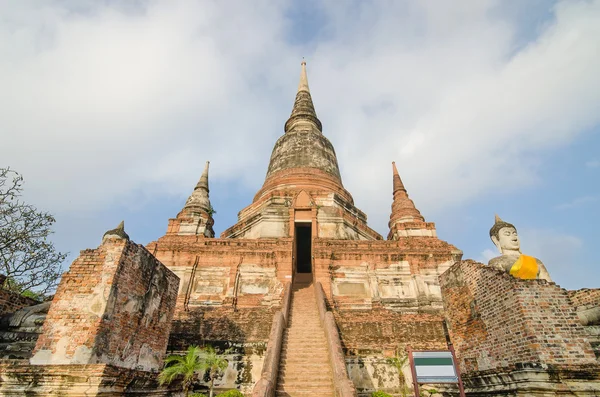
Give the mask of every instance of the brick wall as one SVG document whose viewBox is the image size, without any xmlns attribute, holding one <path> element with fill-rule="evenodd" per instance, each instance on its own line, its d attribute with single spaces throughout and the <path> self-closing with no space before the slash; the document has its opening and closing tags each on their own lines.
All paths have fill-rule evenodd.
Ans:
<svg viewBox="0 0 600 397">
<path fill-rule="evenodd" d="M 375 309 L 367 311 L 356 311 L 334 312 L 343 346 L 348 357 L 369 352 L 384 353 L 387 357 L 397 352 L 403 355 L 407 346 L 417 350 L 438 349 L 447 349 L 446 339 L 443 326 L 443 319 L 442 315 L 422 314 L 402 314 L 383 309 Z"/>
<path fill-rule="evenodd" d="M 236 310 L 230 307 L 198 308 L 188 311 L 178 311 L 174 317 L 169 346 L 169 351 L 183 351 L 189 346 L 207 343 L 215 345 L 224 342 L 240 343 L 267 342 L 274 313 L 276 308 L 261 307 L 251 308 L 244 308 Z"/>
<path fill-rule="evenodd" d="M 584 288 L 584 289 L 568 291 L 569 296 L 575 307 L 595 307 L 600 306 L 600 289 L 592 289 Z"/>
<path fill-rule="evenodd" d="M 14 313 L 22 308 L 38 304 L 39 302 L 35 300 L 21 295 L 12 291 L 7 290 L 0 288 L 0 316 L 2 315 Z"/>
<path fill-rule="evenodd" d="M 97 249 L 83 251 L 63 276 L 49 311 L 31 360 L 31 364 L 88 364 L 105 363 L 127 368 L 160 369 L 166 348 L 177 297 L 178 278 L 147 251 L 144 247 L 124 239 L 108 239 Z"/>
<path fill-rule="evenodd" d="M 440 281 L 450 336 L 455 348 L 462 372 L 482 371 L 500 368 L 515 368 L 524 363 L 535 363 L 568 366 L 586 365 L 596 363 L 590 344 L 582 336 L 583 330 L 569 299 L 567 291 L 554 284 L 539 280 L 519 280 L 501 271 L 472 261 L 463 261 L 453 266 L 440 277 Z"/>
</svg>

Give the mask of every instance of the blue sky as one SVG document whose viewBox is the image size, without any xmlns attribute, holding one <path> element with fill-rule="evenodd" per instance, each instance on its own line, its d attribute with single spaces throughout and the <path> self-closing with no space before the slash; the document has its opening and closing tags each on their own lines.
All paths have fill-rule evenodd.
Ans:
<svg viewBox="0 0 600 397">
<path fill-rule="evenodd" d="M 0 2 L 0 84 L 7 95 L 0 96 L 0 166 L 8 165 L 24 174 L 27 200 L 57 215 L 55 242 L 60 249 L 71 253 L 67 266 L 81 249 L 97 247 L 103 233 L 124 218 L 127 232 L 139 243 L 147 243 L 165 234 L 168 219 L 178 213 L 196 183 L 207 159 L 211 161 L 210 185 L 217 234 L 236 222 L 237 212 L 249 204 L 263 182 L 272 148 L 281 133 L 294 99 L 302 56 L 306 58 L 312 95 L 326 135 L 336 148 L 344 185 L 353 195 L 357 206 L 367 213 L 370 225 L 386 237 L 392 196 L 391 161 L 395 160 L 410 195 L 427 220 L 436 222 L 439 237 L 464 250 L 464 257 L 484 261 L 496 253 L 488 235 L 495 213 L 518 227 L 524 252 L 542 258 L 554 280 L 566 288 L 598 287 L 600 272 L 595 248 L 600 235 L 600 76 L 600 1 L 473 1 L 441 2 L 391 1 L 305 2 L 264 0 L 252 2 L 182 1 L 97 2 L 93 1 Z"/>
</svg>

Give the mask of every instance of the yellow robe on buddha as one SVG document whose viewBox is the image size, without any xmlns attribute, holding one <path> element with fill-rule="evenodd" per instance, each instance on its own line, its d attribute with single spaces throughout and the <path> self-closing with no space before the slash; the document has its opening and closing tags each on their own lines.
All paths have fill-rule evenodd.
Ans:
<svg viewBox="0 0 600 397">
<path fill-rule="evenodd" d="M 521 254 L 518 259 L 513 265 L 510 270 L 510 274 L 516 278 L 527 279 L 536 279 L 539 271 L 539 267 L 535 258 L 533 257 Z"/>
</svg>

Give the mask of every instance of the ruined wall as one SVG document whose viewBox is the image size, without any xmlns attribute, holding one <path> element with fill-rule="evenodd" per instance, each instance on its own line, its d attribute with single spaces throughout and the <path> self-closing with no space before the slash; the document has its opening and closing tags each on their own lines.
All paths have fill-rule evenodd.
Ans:
<svg viewBox="0 0 600 397">
<path fill-rule="evenodd" d="M 20 397 L 24 396 L 33 397 L 121 397 L 125 396 L 132 397 L 177 397 L 181 396 L 179 383 L 175 382 L 169 386 L 160 386 L 157 381 L 155 373 L 122 368 L 104 364 L 74 365 L 48 365 L 42 366 L 26 365 L 21 362 L 16 361 L 0 363 L 1 380 L 0 385 L 0 395 L 6 397 Z"/>
<path fill-rule="evenodd" d="M 314 255 L 315 279 L 321 282 L 330 305 L 339 310 L 364 310 L 379 307 L 403 313 L 438 313 L 443 309 L 438 277 L 456 261 L 460 259 L 462 252 L 455 247 L 437 238 L 419 237 L 408 237 L 393 241 L 340 241 L 317 238 L 314 242 Z"/>
<path fill-rule="evenodd" d="M 207 239 L 190 236 L 167 235 L 149 244 L 146 248 L 181 279 L 178 291 L 178 310 L 187 310 L 196 307 L 205 307 L 226 306 L 239 308 L 244 307 L 271 307 L 280 305 L 284 282 L 291 280 L 292 264 L 292 239 L 282 239 L 241 240 L 237 239 Z"/>
<path fill-rule="evenodd" d="M 20 294 L 7 290 L 0 288 L 0 316 L 13 313 L 22 308 L 38 304 L 39 302 L 31 298 L 25 297 Z"/>
<path fill-rule="evenodd" d="M 152 253 L 181 278 L 176 309 L 168 347 L 168 352 L 183 352 L 191 345 L 212 345 L 228 360 L 229 364 L 223 375 L 215 381 L 215 388 L 222 390 L 238 388 L 243 392 L 251 393 L 252 386 L 260 376 L 267 342 L 274 313 L 280 308 L 284 283 L 291 281 L 292 263 L 292 239 L 278 239 L 245 240 L 237 239 L 205 239 L 192 236 L 176 236 L 168 235 L 147 246 Z"/>
<path fill-rule="evenodd" d="M 595 307 L 600 306 L 600 289 L 592 289 L 584 288 L 584 289 L 568 291 L 568 294 L 575 307 Z"/>
<path fill-rule="evenodd" d="M 542 280 L 523 280 L 515 278 L 499 270 L 471 261 L 464 261 L 455 265 L 440 277 L 446 315 L 450 334 L 462 372 L 479 371 L 500 368 L 513 368 L 524 363 L 540 363 L 554 365 L 587 365 L 596 362 L 590 345 L 582 336 L 583 331 L 566 291 L 553 283 L 547 283 Z"/>
<path fill-rule="evenodd" d="M 42 333 L 37 342 L 31 362 L 36 365 L 61 364 L 89 364 L 104 363 L 126 368 L 136 368 L 155 371 L 161 367 L 166 348 L 177 296 L 178 278 L 143 247 L 125 239 L 107 239 L 99 248 L 84 250 L 63 276 L 45 321 Z"/>
<path fill-rule="evenodd" d="M 600 289 L 589 289 L 586 288 L 574 291 L 567 291 L 579 318 L 584 328 L 584 335 L 589 341 L 597 359 L 600 363 Z"/>
<path fill-rule="evenodd" d="M 381 390 L 398 395 L 410 388 L 411 376 L 406 357 L 406 346 L 416 349 L 446 349 L 447 345 L 443 322 L 442 301 L 438 277 L 456 261 L 460 259 L 461 251 L 449 244 L 436 238 L 424 237 L 410 237 L 392 241 L 344 241 L 325 239 L 314 240 L 315 279 L 322 283 L 329 305 L 333 311 L 344 351 L 349 375 L 360 396 L 369 396 L 374 390 Z M 397 367 L 399 360 L 402 368 Z"/>
</svg>

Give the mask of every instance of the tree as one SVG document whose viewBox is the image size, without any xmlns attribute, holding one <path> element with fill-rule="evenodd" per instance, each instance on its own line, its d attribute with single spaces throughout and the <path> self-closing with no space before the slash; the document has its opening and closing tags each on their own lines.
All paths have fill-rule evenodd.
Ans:
<svg viewBox="0 0 600 397">
<path fill-rule="evenodd" d="M 169 384 L 179 376 L 183 376 L 183 383 L 182 381 L 184 395 L 187 397 L 189 393 L 189 389 L 199 372 L 204 372 L 206 367 L 200 356 L 201 348 L 197 346 L 190 346 L 185 356 L 175 355 L 168 356 L 165 360 L 165 367 L 158 377 L 160 385 Z"/>
<path fill-rule="evenodd" d="M 159 375 L 159 382 L 161 385 L 170 383 L 179 376 L 183 377 L 182 385 L 185 397 L 189 396 L 189 390 L 193 382 L 201 372 L 203 375 L 208 369 L 208 374 L 210 382 L 210 397 L 213 397 L 213 390 L 214 380 L 227 366 L 227 361 L 219 357 L 211 346 L 203 348 L 196 346 L 190 346 L 185 356 L 175 355 L 168 356 L 165 360 L 165 367 Z"/>
<path fill-rule="evenodd" d="M 32 205 L 24 203 L 21 199 L 23 176 L 9 168 L 0 168 L 0 272 L 7 277 L 2 287 L 19 292 L 29 291 L 40 296 L 46 295 L 57 286 L 61 273 L 61 265 L 68 254 L 58 252 L 48 238 L 52 232 L 51 227 L 56 219 L 49 213 L 40 211 Z"/>
<path fill-rule="evenodd" d="M 207 346 L 204 350 L 203 359 L 206 365 L 206 369 L 208 370 L 208 375 L 210 384 L 210 388 L 209 397 L 213 397 L 213 390 L 214 382 L 215 378 L 223 372 L 227 368 L 228 364 L 227 360 L 222 358 L 217 355 L 213 347 Z"/>
</svg>

